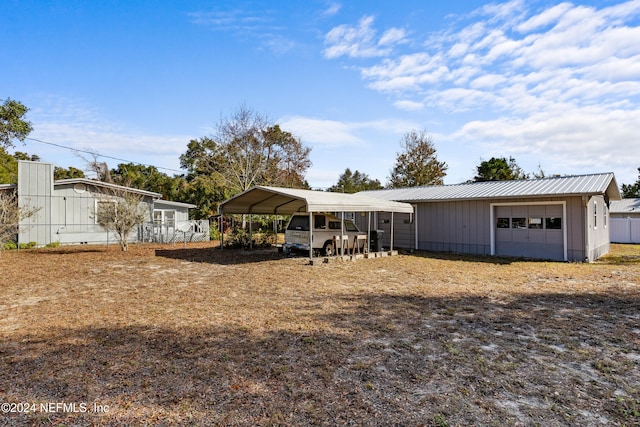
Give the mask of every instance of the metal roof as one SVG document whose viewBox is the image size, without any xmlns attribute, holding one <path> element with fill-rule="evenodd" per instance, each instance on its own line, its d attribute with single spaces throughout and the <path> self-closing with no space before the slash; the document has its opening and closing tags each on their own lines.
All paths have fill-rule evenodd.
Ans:
<svg viewBox="0 0 640 427">
<path fill-rule="evenodd" d="M 86 178 L 72 178 L 59 180 L 54 181 L 54 186 L 82 184 L 97 187 L 102 187 L 112 189 L 112 190 L 123 191 L 131 193 L 135 193 L 157 199 L 161 198 L 163 196 L 161 194 L 144 190 L 128 187 L 118 185 L 114 184 Z"/>
<path fill-rule="evenodd" d="M 154 200 L 154 204 L 157 205 L 161 205 L 178 207 L 193 208 L 197 208 L 197 205 L 188 203 L 172 201 L 165 200 L 159 199 L 161 200 Z"/>
<path fill-rule="evenodd" d="M 256 186 L 225 201 L 219 205 L 219 213 L 223 214 L 279 214 L 288 215 L 299 212 L 390 212 L 413 213 L 413 208 L 410 204 L 386 200 L 380 198 L 361 195 L 306 190 L 263 186 Z"/>
<path fill-rule="evenodd" d="M 407 202 L 421 202 L 444 201 L 533 197 L 565 196 L 599 194 L 607 194 L 610 200 L 620 200 L 621 196 L 613 173 L 554 177 L 538 179 L 503 181 L 495 181 L 477 182 L 448 185 L 365 191 L 356 194 L 380 198 L 386 200 L 391 200 Z"/>
<path fill-rule="evenodd" d="M 640 214 L 640 198 L 630 198 L 628 199 L 624 199 L 616 201 L 612 201 L 610 207 L 610 213 L 635 213 Z"/>
</svg>

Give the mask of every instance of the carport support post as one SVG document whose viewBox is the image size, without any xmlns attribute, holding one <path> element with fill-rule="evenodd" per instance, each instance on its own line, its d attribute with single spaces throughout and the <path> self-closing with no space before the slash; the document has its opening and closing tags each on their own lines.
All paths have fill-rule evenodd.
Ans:
<svg viewBox="0 0 640 427">
<path fill-rule="evenodd" d="M 309 211 L 309 256 L 310 264 L 314 263 L 313 262 L 313 248 L 312 244 L 313 240 L 313 221 L 312 223 L 313 217 L 313 213 Z"/>
<path fill-rule="evenodd" d="M 341 212 L 341 232 L 340 236 L 341 244 L 340 242 L 341 252 L 341 256 L 344 256 L 344 212 L 345 211 Z"/>
<path fill-rule="evenodd" d="M 252 240 L 252 214 L 250 214 L 249 217 L 249 250 L 251 250 L 253 249 Z"/>
<path fill-rule="evenodd" d="M 224 244 L 224 215 L 222 211 L 219 218 L 219 222 L 220 240 L 220 248 L 222 251 Z"/>
</svg>

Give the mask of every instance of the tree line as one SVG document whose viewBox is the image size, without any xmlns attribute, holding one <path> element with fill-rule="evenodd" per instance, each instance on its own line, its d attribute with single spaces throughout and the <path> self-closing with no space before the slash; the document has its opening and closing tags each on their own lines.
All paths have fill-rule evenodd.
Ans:
<svg viewBox="0 0 640 427">
<path fill-rule="evenodd" d="M 300 139 L 249 107 L 242 105 L 230 115 L 220 119 L 213 134 L 189 141 L 185 151 L 179 158 L 184 174 L 171 176 L 152 166 L 130 163 L 121 163 L 112 168 L 100 161 L 98 154 L 87 160 L 87 172 L 93 172 L 99 180 L 159 193 L 167 200 L 191 203 L 198 207 L 192 211 L 193 219 L 207 218 L 216 212 L 218 203 L 255 185 L 263 185 L 296 188 L 310 188 L 305 176 L 312 164 L 310 158 L 311 148 L 302 143 Z M 368 190 L 434 185 L 442 185 L 448 168 L 445 162 L 439 161 L 432 137 L 425 131 L 410 130 L 399 141 L 400 150 L 385 184 L 360 171 L 347 168 L 327 191 L 351 193 Z M 14 148 L 14 140 L 23 141 L 34 128 L 25 118 L 28 108 L 18 101 L 8 99 L 0 104 L 0 183 L 13 183 L 17 181 L 17 160 L 39 160 L 38 156 L 22 152 L 8 153 L 7 148 Z M 482 160 L 476 168 L 475 175 L 469 182 L 539 178 L 546 177 L 541 168 L 533 174 L 526 174 L 513 157 L 493 157 L 488 160 Z M 71 167 L 54 167 L 54 180 L 85 177 L 85 171 Z M 640 176 L 635 184 L 622 184 L 623 197 L 640 197 Z"/>
</svg>

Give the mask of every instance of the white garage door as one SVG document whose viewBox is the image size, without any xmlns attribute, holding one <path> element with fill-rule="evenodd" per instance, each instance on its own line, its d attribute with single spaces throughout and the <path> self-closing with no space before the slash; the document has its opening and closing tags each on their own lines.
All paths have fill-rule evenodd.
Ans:
<svg viewBox="0 0 640 427">
<path fill-rule="evenodd" d="M 564 222 L 562 205 L 556 204 L 552 205 L 529 205 L 495 206 L 496 227 L 495 234 L 496 255 L 512 256 L 558 260 L 564 260 L 564 241 L 563 232 Z"/>
</svg>

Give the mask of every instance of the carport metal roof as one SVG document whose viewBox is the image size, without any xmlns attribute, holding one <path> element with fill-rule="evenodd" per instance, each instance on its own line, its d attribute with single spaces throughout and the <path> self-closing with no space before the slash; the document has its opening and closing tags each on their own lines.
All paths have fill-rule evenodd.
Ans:
<svg viewBox="0 0 640 427">
<path fill-rule="evenodd" d="M 407 203 L 386 200 L 369 196 L 286 188 L 262 186 L 255 186 L 221 203 L 218 210 L 220 214 L 269 214 L 290 215 L 297 212 L 380 212 L 413 213 L 413 206 Z"/>
</svg>

